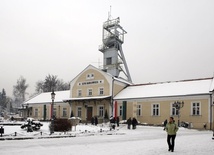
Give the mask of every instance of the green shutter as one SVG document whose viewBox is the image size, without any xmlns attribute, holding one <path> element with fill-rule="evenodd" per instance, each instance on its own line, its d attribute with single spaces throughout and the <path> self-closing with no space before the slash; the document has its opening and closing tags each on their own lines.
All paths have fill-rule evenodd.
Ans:
<svg viewBox="0 0 214 155">
<path fill-rule="evenodd" d="M 46 120 L 46 105 L 44 105 L 43 112 L 44 116 L 43 114 L 43 120 Z"/>
<path fill-rule="evenodd" d="M 126 116 L 127 108 L 127 101 L 123 101 L 123 110 L 122 119 L 125 120 L 126 120 Z"/>
</svg>

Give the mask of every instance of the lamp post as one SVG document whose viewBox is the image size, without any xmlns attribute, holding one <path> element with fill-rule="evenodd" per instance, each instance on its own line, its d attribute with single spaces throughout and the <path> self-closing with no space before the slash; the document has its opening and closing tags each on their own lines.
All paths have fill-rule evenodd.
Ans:
<svg viewBox="0 0 214 155">
<path fill-rule="evenodd" d="M 52 90 L 51 97 L 52 101 L 51 108 L 51 129 L 50 134 L 54 133 L 54 116 L 53 114 L 54 102 L 55 97 L 56 93 L 55 95 L 54 90 Z"/>
<path fill-rule="evenodd" d="M 184 102 L 183 101 L 179 102 L 181 101 L 176 101 L 173 103 L 173 107 L 175 107 L 178 112 L 178 126 L 180 126 L 180 109 L 184 106 Z"/>
<path fill-rule="evenodd" d="M 27 117 L 29 117 L 29 106 L 28 102 L 26 106 L 27 110 Z"/>
</svg>

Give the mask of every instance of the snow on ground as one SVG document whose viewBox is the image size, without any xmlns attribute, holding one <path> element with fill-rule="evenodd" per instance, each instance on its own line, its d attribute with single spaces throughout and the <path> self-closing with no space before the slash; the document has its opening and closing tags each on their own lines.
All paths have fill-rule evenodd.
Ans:
<svg viewBox="0 0 214 155">
<path fill-rule="evenodd" d="M 89 124 L 87 125 L 81 124 L 76 127 L 76 131 L 70 131 L 72 132 L 62 133 L 56 132 L 50 136 L 49 134 L 48 123 L 44 123 L 44 125 L 39 132 L 28 133 L 20 128 L 20 126 L 4 126 L 5 132 L 6 137 L 13 137 L 14 132 L 17 132 L 17 137 L 30 137 L 34 136 L 34 139 L 20 140 L 0 140 L 0 155 L 13 155 L 11 154 L 32 155 L 36 154 L 45 155 L 56 155 L 60 154 L 65 155 L 101 155 L 99 154 L 108 155 L 155 155 L 176 154 L 181 155 L 185 154 L 190 155 L 214 155 L 214 140 L 212 140 L 213 132 L 209 131 L 201 131 L 190 129 L 180 128 L 176 137 L 175 152 L 168 152 L 166 140 L 166 133 L 162 127 L 138 126 L 136 130 L 128 130 L 126 125 L 121 125 L 114 130 L 108 130 L 110 129 L 108 125 L 103 125 L 93 126 Z M 72 137 L 62 138 L 46 138 L 49 137 L 53 137 L 59 135 L 73 135 Z M 39 137 L 47 137 L 40 140 Z M 105 130 L 100 133 L 100 129 Z"/>
</svg>

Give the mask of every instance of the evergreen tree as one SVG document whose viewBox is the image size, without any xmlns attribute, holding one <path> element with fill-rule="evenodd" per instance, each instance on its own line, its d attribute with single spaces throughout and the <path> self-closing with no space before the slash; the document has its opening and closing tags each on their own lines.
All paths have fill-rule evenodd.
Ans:
<svg viewBox="0 0 214 155">
<path fill-rule="evenodd" d="M 1 93 L 0 91 L 0 106 L 5 109 L 7 105 L 6 104 L 6 100 L 7 98 L 5 89 L 3 88 Z"/>
</svg>

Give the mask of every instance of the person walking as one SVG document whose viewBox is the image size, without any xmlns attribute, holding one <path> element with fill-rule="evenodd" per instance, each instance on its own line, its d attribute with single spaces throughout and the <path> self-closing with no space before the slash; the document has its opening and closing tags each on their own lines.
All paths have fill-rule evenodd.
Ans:
<svg viewBox="0 0 214 155">
<path fill-rule="evenodd" d="M 127 121 L 127 127 L 129 130 L 132 123 L 131 116 Z"/>
<path fill-rule="evenodd" d="M 178 132 L 178 127 L 176 123 L 175 122 L 173 117 L 171 117 L 170 116 L 169 121 L 166 125 L 167 138 L 168 148 L 169 146 L 168 151 L 174 152 L 175 141 L 177 130 Z"/>
<path fill-rule="evenodd" d="M 134 117 L 132 120 L 132 129 L 136 129 L 136 127 L 138 123 L 136 118 Z"/>
</svg>

